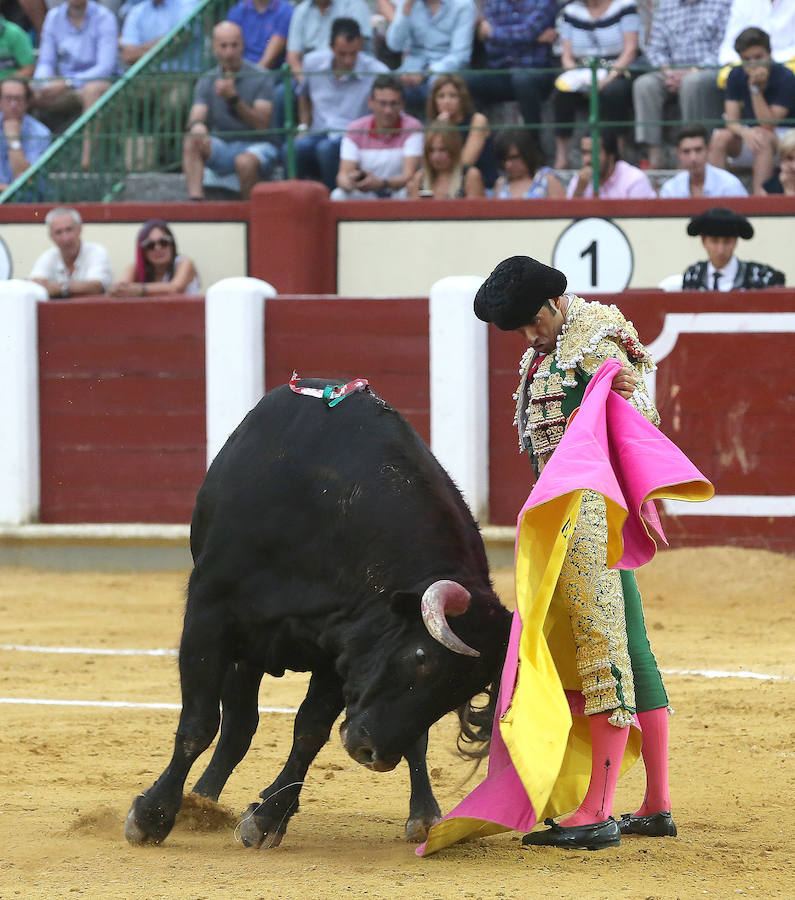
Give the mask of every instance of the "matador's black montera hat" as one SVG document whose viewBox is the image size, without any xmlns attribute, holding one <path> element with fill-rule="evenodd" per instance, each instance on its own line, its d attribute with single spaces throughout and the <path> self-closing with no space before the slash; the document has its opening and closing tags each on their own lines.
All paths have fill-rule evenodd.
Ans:
<svg viewBox="0 0 795 900">
<path fill-rule="evenodd" d="M 747 239 L 753 238 L 754 230 L 748 219 L 744 216 L 724 207 L 713 207 L 694 217 L 687 226 L 687 232 L 689 236 L 736 237 Z"/>
<path fill-rule="evenodd" d="M 503 331 L 513 330 L 530 323 L 546 301 L 560 296 L 566 290 L 567 280 L 563 273 L 528 256 L 513 256 L 499 263 L 478 290 L 474 302 L 474 314 L 483 321 L 494 324 Z"/>
</svg>

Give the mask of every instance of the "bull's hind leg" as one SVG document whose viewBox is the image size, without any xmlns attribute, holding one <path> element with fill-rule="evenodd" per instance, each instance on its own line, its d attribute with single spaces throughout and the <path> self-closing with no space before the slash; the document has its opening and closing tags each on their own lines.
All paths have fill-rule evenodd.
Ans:
<svg viewBox="0 0 795 900">
<path fill-rule="evenodd" d="M 309 766 L 328 739 L 335 720 L 344 707 L 341 683 L 332 669 L 312 674 L 307 694 L 300 707 L 295 719 L 293 745 L 285 767 L 270 787 L 261 792 L 262 802 L 249 805 L 240 826 L 241 839 L 246 846 L 273 848 L 279 845 L 292 815 L 298 810 L 300 792 Z"/>
<path fill-rule="evenodd" d="M 217 801 L 231 773 L 247 752 L 258 725 L 259 718 L 257 705 L 259 688 L 263 671 L 242 662 L 230 666 L 225 677 L 222 690 L 222 720 L 220 737 L 211 761 L 193 789 L 194 793 Z"/>
<path fill-rule="evenodd" d="M 223 637 L 219 634 L 218 619 L 212 607 L 202 608 L 189 597 L 179 655 L 179 664 L 182 694 L 182 708 L 171 761 L 159 779 L 133 802 L 125 823 L 125 836 L 130 843 L 162 842 L 170 832 L 181 804 L 183 787 L 191 766 L 212 741 L 218 729 L 220 717 L 219 706 L 222 682 L 228 665 L 228 659 L 223 647 Z"/>
<path fill-rule="evenodd" d="M 418 842 L 426 841 L 430 827 L 441 819 L 441 810 L 433 794 L 427 770 L 426 755 L 429 733 L 425 732 L 404 756 L 409 767 L 411 788 L 409 817 L 405 826 L 405 833 L 407 841 Z"/>
</svg>

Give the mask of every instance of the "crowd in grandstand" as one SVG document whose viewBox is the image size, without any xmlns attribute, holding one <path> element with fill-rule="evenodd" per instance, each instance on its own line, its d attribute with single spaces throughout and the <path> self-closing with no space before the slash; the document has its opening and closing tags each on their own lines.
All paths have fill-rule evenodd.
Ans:
<svg viewBox="0 0 795 900">
<path fill-rule="evenodd" d="M 169 36 L 169 53 L 159 56 L 152 71 L 181 75 L 194 94 L 190 103 L 182 95 L 182 168 L 190 198 L 201 201 L 212 178 L 225 179 L 246 199 L 257 181 L 292 174 L 324 183 L 335 199 L 397 197 L 591 197 L 626 197 L 739 196 L 753 194 L 792 194 L 795 112 L 795 0 L 444 0 L 240 0 L 232 5 L 210 5 L 182 32 L 175 29 L 203 4 L 197 0 L 0 0 L 0 189 L 6 189 L 42 155 L 54 134 L 94 106 L 119 76 Z M 83 129 L 81 168 L 91 170 L 95 132 L 89 117 Z M 647 171 L 670 168 L 675 155 L 680 171 L 663 184 L 651 181 Z M 599 145 L 583 120 L 594 101 L 599 111 Z M 214 67 L 199 63 L 211 45 Z M 286 60 L 292 78 L 279 71 Z"/>
</svg>

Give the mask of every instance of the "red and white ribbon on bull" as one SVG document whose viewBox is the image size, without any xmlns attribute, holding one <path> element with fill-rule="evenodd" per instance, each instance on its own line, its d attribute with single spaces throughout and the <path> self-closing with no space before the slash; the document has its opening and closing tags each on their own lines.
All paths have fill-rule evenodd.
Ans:
<svg viewBox="0 0 795 900">
<path fill-rule="evenodd" d="M 368 379 L 358 378 L 345 384 L 329 385 L 322 389 L 297 385 L 300 378 L 298 373 L 294 371 L 289 382 L 290 389 L 296 393 L 322 399 L 329 407 L 333 407 L 350 395 L 368 388 L 369 384 Z"/>
</svg>

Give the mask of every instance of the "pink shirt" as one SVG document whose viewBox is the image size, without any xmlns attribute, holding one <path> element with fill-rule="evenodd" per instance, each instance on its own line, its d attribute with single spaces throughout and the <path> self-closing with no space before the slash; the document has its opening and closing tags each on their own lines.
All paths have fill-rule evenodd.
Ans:
<svg viewBox="0 0 795 900">
<path fill-rule="evenodd" d="M 653 198 L 657 196 L 649 179 L 642 170 L 620 159 L 616 164 L 614 170 L 605 182 L 600 184 L 599 195 L 601 199 Z M 568 184 L 567 197 L 573 197 L 576 187 L 577 179 L 575 175 Z M 584 192 L 583 197 L 593 198 L 593 186 L 590 182 Z"/>
<path fill-rule="evenodd" d="M 370 172 L 378 178 L 387 178 L 399 175 L 403 172 L 403 161 L 405 157 L 421 157 L 423 150 L 423 136 L 422 125 L 417 119 L 402 113 L 399 123 L 400 131 L 381 133 L 374 130 L 374 117 L 369 115 L 351 122 L 346 131 L 341 144 L 340 158 L 357 162 L 364 171 Z"/>
</svg>

